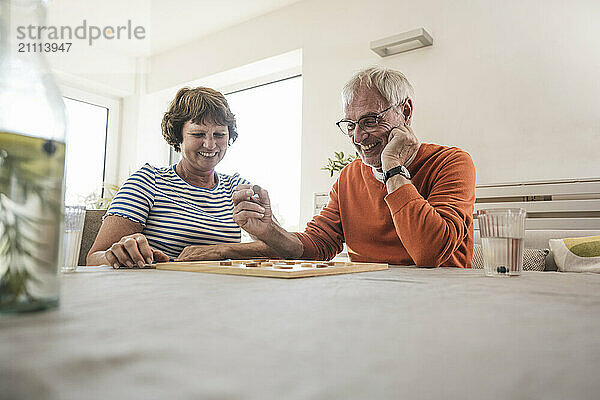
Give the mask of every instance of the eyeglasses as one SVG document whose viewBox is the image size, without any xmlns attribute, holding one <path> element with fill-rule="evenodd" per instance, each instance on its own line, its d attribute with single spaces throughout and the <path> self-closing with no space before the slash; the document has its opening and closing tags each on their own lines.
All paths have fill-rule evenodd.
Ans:
<svg viewBox="0 0 600 400">
<path fill-rule="evenodd" d="M 358 121 L 354 121 L 346 119 L 340 121 L 336 123 L 338 127 L 344 134 L 349 136 L 353 134 L 353 132 L 357 125 L 364 131 L 368 133 L 375 131 L 379 125 L 384 114 L 394 106 L 391 106 L 375 115 L 366 115 L 359 118 Z"/>
</svg>

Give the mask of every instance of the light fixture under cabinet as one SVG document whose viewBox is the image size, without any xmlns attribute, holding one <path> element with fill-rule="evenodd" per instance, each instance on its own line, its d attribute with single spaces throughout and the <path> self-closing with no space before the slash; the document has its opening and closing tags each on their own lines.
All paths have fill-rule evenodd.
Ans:
<svg viewBox="0 0 600 400">
<path fill-rule="evenodd" d="M 431 45 L 433 44 L 433 39 L 429 33 L 423 28 L 419 28 L 410 31 L 371 42 L 370 44 L 370 48 L 381 57 L 384 57 Z"/>
</svg>

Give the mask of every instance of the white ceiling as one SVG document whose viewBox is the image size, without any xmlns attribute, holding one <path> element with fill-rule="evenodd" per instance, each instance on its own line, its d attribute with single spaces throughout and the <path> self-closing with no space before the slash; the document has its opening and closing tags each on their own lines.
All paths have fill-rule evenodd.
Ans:
<svg viewBox="0 0 600 400">
<path fill-rule="evenodd" d="M 49 0 L 47 25 L 68 25 L 72 27 L 81 26 L 84 18 L 88 25 L 95 25 L 100 27 L 126 25 L 128 20 L 132 21 L 133 26 L 143 26 L 146 31 L 146 39 L 140 41 L 123 39 L 119 40 L 98 40 L 92 44 L 104 50 L 137 56 L 146 56 L 162 52 L 227 28 L 292 4 L 301 0 L 104 0 L 100 1 L 88 0 Z"/>
</svg>

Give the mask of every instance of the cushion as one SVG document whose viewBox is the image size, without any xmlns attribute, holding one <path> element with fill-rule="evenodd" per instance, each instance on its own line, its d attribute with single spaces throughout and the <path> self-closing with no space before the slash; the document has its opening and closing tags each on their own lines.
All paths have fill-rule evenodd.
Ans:
<svg viewBox="0 0 600 400">
<path fill-rule="evenodd" d="M 95 240 L 102 223 L 102 218 L 106 211 L 105 209 L 97 210 L 92 210 L 88 209 L 86 212 L 79 255 L 78 265 L 86 265 L 86 258 L 89 251 Z"/>
<path fill-rule="evenodd" d="M 545 259 L 549 252 L 549 249 L 539 249 L 525 248 L 523 252 L 523 270 L 528 271 L 544 271 L 545 263 Z M 482 248 L 481 244 L 475 244 L 474 247 L 472 268 L 477 269 L 483 269 L 484 265 Z"/>
<path fill-rule="evenodd" d="M 600 236 L 591 236 L 587 237 L 572 238 L 556 239 L 550 239 L 549 244 L 559 271 L 566 272 L 591 272 L 600 273 Z"/>
</svg>

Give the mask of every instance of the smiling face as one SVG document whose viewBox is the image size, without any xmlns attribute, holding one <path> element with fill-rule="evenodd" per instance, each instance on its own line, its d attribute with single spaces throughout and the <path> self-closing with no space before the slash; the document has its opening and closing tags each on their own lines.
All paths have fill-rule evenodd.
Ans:
<svg viewBox="0 0 600 400">
<path fill-rule="evenodd" d="M 401 124 L 404 120 L 394 107 L 384 114 L 378 127 L 373 131 L 368 133 L 362 130 L 357 124 L 350 136 L 356 149 L 362 160 L 367 165 L 377 168 L 381 168 L 381 154 L 388 141 L 388 136 L 391 129 Z M 377 114 L 389 107 L 389 104 L 376 88 L 369 88 L 365 86 L 359 86 L 353 95 L 352 99 L 346 108 L 345 119 L 357 121 L 364 116 Z"/>
<path fill-rule="evenodd" d="M 200 175 L 213 172 L 216 165 L 222 160 L 226 153 L 229 139 L 229 131 L 227 126 L 206 122 L 199 124 L 190 121 L 186 121 L 182 128 L 182 139 L 181 148 L 182 160 L 187 170 L 191 170 Z"/>
</svg>

